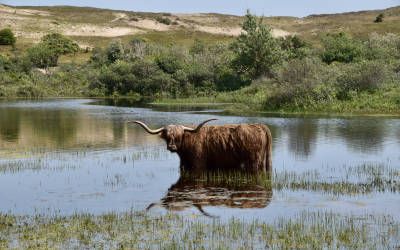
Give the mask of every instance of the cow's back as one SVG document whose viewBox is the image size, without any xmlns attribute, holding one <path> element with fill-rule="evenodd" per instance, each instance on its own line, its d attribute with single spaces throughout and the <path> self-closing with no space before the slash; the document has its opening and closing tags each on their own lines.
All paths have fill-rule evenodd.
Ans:
<svg viewBox="0 0 400 250">
<path fill-rule="evenodd" d="M 254 168 L 255 162 L 258 161 L 262 161 L 265 157 L 268 144 L 268 135 L 269 130 L 266 125 L 258 124 L 243 124 L 239 125 L 208 126 L 199 131 L 204 133 L 203 152 L 206 153 L 207 165 L 212 168 L 226 168 L 230 169 L 239 167 L 242 168 Z"/>
</svg>

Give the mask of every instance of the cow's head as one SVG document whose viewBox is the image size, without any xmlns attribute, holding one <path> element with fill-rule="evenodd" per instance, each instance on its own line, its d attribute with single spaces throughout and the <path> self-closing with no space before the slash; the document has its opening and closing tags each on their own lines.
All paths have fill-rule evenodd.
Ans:
<svg viewBox="0 0 400 250">
<path fill-rule="evenodd" d="M 132 121 L 142 126 L 148 133 L 153 134 L 160 134 L 161 138 L 162 138 L 166 141 L 167 145 L 167 149 L 172 152 L 176 152 L 180 150 L 183 136 L 186 132 L 189 133 L 197 133 L 203 125 L 211 121 L 216 120 L 218 119 L 208 119 L 199 124 L 196 128 L 192 128 L 181 125 L 168 125 L 154 130 L 150 129 L 147 125 L 140 121 Z"/>
</svg>

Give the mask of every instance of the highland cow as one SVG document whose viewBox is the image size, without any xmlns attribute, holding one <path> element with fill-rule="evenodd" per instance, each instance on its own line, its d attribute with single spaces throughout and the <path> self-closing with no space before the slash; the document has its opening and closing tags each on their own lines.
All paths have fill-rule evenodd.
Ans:
<svg viewBox="0 0 400 250">
<path fill-rule="evenodd" d="M 153 130 L 141 121 L 133 121 L 140 125 L 150 134 L 160 134 L 161 138 L 165 140 L 167 144 L 167 149 L 172 152 L 176 152 L 180 158 L 180 166 L 181 172 L 196 172 L 208 170 L 242 170 L 252 172 L 270 172 L 272 168 L 271 158 L 272 142 L 270 130 L 266 125 L 258 124 L 223 125 L 219 126 L 203 126 L 208 122 L 212 121 L 217 119 L 209 119 L 199 124 L 196 128 L 192 128 L 181 125 L 170 125 Z"/>
</svg>

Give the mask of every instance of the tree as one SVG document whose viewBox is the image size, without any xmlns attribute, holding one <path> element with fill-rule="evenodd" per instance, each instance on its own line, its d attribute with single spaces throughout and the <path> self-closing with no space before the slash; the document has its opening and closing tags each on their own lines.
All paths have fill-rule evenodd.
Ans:
<svg viewBox="0 0 400 250">
<path fill-rule="evenodd" d="M 272 66 L 281 62 L 283 58 L 283 54 L 278 42 L 272 35 L 271 30 L 267 25 L 263 24 L 262 19 L 250 14 L 248 10 L 241 28 L 245 31 L 233 42 L 232 47 L 231 47 L 235 55 L 232 64 L 233 68 L 245 79 L 254 79 L 263 75 L 271 75 Z"/>
<path fill-rule="evenodd" d="M 77 52 L 79 49 L 79 45 L 70 39 L 58 33 L 52 33 L 46 35 L 42 37 L 41 42 L 41 43 L 54 51 L 60 55 Z"/>
<path fill-rule="evenodd" d="M 15 38 L 14 34 L 11 29 L 7 28 L 0 30 L 0 45 L 10 45 L 14 46 L 16 42 L 16 38 Z"/>
<path fill-rule="evenodd" d="M 374 21 L 376 23 L 378 23 L 383 22 L 384 14 L 382 13 L 380 13 L 376 18 Z"/>
</svg>

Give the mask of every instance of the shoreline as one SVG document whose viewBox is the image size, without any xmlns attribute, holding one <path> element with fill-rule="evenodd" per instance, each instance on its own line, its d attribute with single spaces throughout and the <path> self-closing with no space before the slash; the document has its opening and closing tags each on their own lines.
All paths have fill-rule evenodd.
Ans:
<svg viewBox="0 0 400 250">
<path fill-rule="evenodd" d="M 160 107 L 174 106 L 193 107 L 202 107 L 213 106 L 222 108 L 219 114 L 236 115 L 243 115 L 244 112 L 247 115 L 260 115 L 287 116 L 302 116 L 335 117 L 369 117 L 400 118 L 400 108 L 398 113 L 384 112 L 384 113 L 364 111 L 357 110 L 350 112 L 336 112 L 328 110 L 324 111 L 303 110 L 303 111 L 273 110 L 267 110 L 251 109 L 246 103 L 238 102 L 239 103 L 225 102 L 196 102 L 196 98 L 192 99 L 185 99 L 187 102 L 182 102 L 183 99 L 157 99 L 147 102 L 138 100 L 137 97 L 122 96 L 118 97 L 107 97 L 69 96 L 50 96 L 46 97 L 34 98 L 12 97 L 0 97 L 0 102 L 4 101 L 23 100 L 34 100 L 38 101 L 43 100 L 61 100 L 84 99 L 105 100 L 103 99 L 112 100 L 129 100 L 149 106 Z M 233 109 L 227 108 L 228 105 L 236 105 Z M 237 105 L 242 106 L 242 108 L 237 107 Z"/>
</svg>

